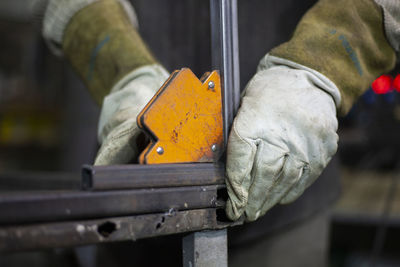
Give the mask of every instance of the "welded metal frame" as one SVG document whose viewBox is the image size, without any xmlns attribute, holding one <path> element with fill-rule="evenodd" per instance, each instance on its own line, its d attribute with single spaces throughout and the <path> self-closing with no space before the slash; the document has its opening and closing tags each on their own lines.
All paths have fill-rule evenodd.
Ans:
<svg viewBox="0 0 400 267">
<path fill-rule="evenodd" d="M 238 223 L 228 222 L 223 222 L 217 219 L 219 210 L 223 214 L 225 195 L 224 175 L 223 166 L 210 163 L 200 163 L 198 164 L 172 164 L 156 166 L 152 165 L 131 165 L 127 168 L 120 166 L 86 166 L 83 170 L 84 180 L 93 181 L 92 185 L 101 185 L 102 189 L 90 187 L 85 191 L 81 190 L 71 190 L 67 191 L 53 190 L 12 192 L 0 194 L 0 251 L 18 251 L 56 247 L 73 246 L 125 240 L 133 240 L 155 236 L 211 229 L 219 229 Z M 159 181 L 164 174 L 166 178 L 171 179 L 172 183 L 165 186 L 165 180 Z M 120 186 L 107 182 L 114 178 L 122 182 Z M 98 177 L 102 183 L 96 183 Z M 176 174 L 172 171 L 179 168 Z"/>
<path fill-rule="evenodd" d="M 227 231 L 222 229 L 242 222 L 221 222 L 218 218 L 218 211 L 224 207 L 224 202 L 219 193 L 223 191 L 225 174 L 223 165 L 198 163 L 200 164 L 137 165 L 99 167 L 84 165 L 82 179 L 83 190 L 58 191 L 14 192 L 0 194 L 0 251 L 16 251 L 82 245 L 125 240 L 133 240 L 155 236 L 204 230 L 219 230 L 192 234 L 185 238 L 186 251 L 191 247 L 193 253 L 185 254 L 184 264 L 192 266 L 227 266 Z M 212 68 L 221 71 L 223 94 L 224 139 L 226 146 L 231 125 L 240 103 L 240 93 L 238 39 L 237 0 L 210 0 L 212 47 Z M 212 263 L 196 256 L 199 251 L 204 253 L 219 251 Z"/>
</svg>

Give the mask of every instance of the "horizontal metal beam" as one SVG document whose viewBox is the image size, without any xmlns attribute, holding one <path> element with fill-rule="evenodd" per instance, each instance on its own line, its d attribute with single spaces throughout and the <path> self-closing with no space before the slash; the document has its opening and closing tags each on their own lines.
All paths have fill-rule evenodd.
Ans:
<svg viewBox="0 0 400 267">
<path fill-rule="evenodd" d="M 209 186 L 195 186 L 168 188 L 125 190 L 93 192 L 77 191 L 68 191 L 64 192 L 56 191 L 22 192 L 0 193 L 0 224 L 12 224 L 74 220 L 89 219 L 150 213 L 165 212 L 171 209 L 179 210 L 183 210 L 207 208 L 214 208 L 220 205 L 217 200 L 217 191 L 225 186 L 213 185 Z"/>
<path fill-rule="evenodd" d="M 156 236 L 195 231 L 218 229 L 239 224 L 243 222 L 222 222 L 217 219 L 217 211 L 225 206 L 226 191 L 224 183 L 224 166 L 206 163 L 199 164 L 139 165 L 109 166 L 85 166 L 83 171 L 84 187 L 92 191 L 50 191 L 46 190 L 38 191 L 26 191 L 0 192 L 0 251 L 17 251 L 81 245 L 146 238 Z M 223 219 L 223 212 L 222 208 L 220 214 Z"/>
<path fill-rule="evenodd" d="M 215 185 L 219 184 L 223 185 L 225 177 L 223 165 L 218 165 L 211 163 L 195 163 L 193 164 L 168 164 L 146 165 L 133 165 L 93 166 L 87 165 L 83 167 L 82 174 L 82 187 L 86 190 L 105 190 L 128 189 L 150 188 L 171 187 Z"/>
<path fill-rule="evenodd" d="M 21 251 L 37 249 L 53 248 L 101 243 L 128 240 L 134 240 L 151 237 L 192 231 L 196 231 L 210 229 L 220 229 L 232 224 L 217 222 L 216 209 L 200 209 L 193 210 L 172 212 L 122 217 L 114 217 L 103 219 L 93 220 L 64 222 L 0 227 L 0 251 Z"/>
</svg>

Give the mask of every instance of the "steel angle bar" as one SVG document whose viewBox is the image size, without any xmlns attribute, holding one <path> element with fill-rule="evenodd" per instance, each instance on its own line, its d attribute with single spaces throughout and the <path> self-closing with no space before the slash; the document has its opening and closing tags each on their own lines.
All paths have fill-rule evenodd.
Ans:
<svg viewBox="0 0 400 267">
<path fill-rule="evenodd" d="M 0 251 L 23 251 L 37 249 L 53 248 L 82 245 L 139 239 L 172 234 L 209 229 L 218 229 L 227 226 L 216 221 L 216 209 L 197 209 L 199 210 L 177 211 L 173 211 L 162 213 L 132 216 L 118 217 L 112 217 L 104 219 L 77 221 L 10 226 L 6 227 L 0 227 Z"/>
<path fill-rule="evenodd" d="M 82 185 L 84 190 L 105 190 L 128 189 L 149 188 L 172 187 L 211 185 L 224 184 L 224 166 L 211 163 L 197 163 L 195 164 L 168 164 L 146 165 L 93 166 L 87 165 L 83 167 L 82 176 Z"/>
<path fill-rule="evenodd" d="M 58 192 L 54 191 L 25 192 L 0 194 L 0 224 L 12 224 L 56 221 L 65 220 L 88 219 L 139 214 L 144 214 L 162 212 L 168 211 L 172 208 L 176 210 L 183 210 L 207 208 L 214 208 L 218 206 L 217 195 L 217 191 L 224 186 L 214 185 L 209 186 L 198 186 L 167 188 L 126 190 L 93 192 L 77 191 Z"/>
</svg>

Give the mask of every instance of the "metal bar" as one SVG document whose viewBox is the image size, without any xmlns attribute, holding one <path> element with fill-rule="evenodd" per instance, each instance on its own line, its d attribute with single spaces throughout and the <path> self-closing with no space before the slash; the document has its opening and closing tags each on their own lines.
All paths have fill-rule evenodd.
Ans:
<svg viewBox="0 0 400 267">
<path fill-rule="evenodd" d="M 240 103 L 240 75 L 239 56 L 238 33 L 237 6 L 237 0 L 210 0 L 211 22 L 211 27 L 212 65 L 213 69 L 218 69 L 221 73 L 223 92 L 224 140 L 226 145 L 228 140 L 230 128 Z"/>
<path fill-rule="evenodd" d="M 49 192 L 29 192 L 0 194 L 0 224 L 12 224 L 56 221 L 65 220 L 75 220 L 101 218 L 115 216 L 121 216 L 162 212 L 172 209 L 179 210 L 184 210 L 206 208 L 214 208 L 218 206 L 217 197 L 217 191 L 223 186 L 215 185 L 209 186 L 198 186 L 151 189 L 144 189 L 116 191 L 92 192 L 73 191 L 67 192 L 57 192 L 53 191 Z"/>
<path fill-rule="evenodd" d="M 215 209 L 199 209 L 193 210 L 172 212 L 124 217 L 116 217 L 94 220 L 62 222 L 27 225 L 20 225 L 0 228 L 0 251 L 20 251 L 38 249 L 53 248 L 111 242 L 129 240 L 134 240 L 151 237 L 192 231 L 196 231 L 208 229 L 219 229 L 228 225 L 217 222 Z"/>
<path fill-rule="evenodd" d="M 221 71 L 221 79 L 223 79 L 222 74 L 223 70 L 222 69 L 222 41 L 221 32 L 222 28 L 221 24 L 221 0 L 210 0 L 210 8 L 211 40 L 211 53 L 212 69 Z M 223 82 L 221 80 L 222 84 L 223 86 Z"/>
<path fill-rule="evenodd" d="M 215 267 L 228 266 L 227 249 L 227 229 L 215 231 L 206 231 L 193 233 L 183 238 L 183 267 Z"/>
<path fill-rule="evenodd" d="M 227 0 L 222 0 L 221 16 L 222 26 L 221 34 L 222 38 L 222 63 L 224 90 L 223 89 L 224 95 L 223 97 L 224 101 L 224 118 L 225 128 L 224 126 L 225 134 L 225 144 L 227 144 L 228 136 L 233 119 L 234 114 L 233 113 L 233 90 L 232 55 L 232 29 L 230 13 L 231 5 L 231 1 Z"/>
<path fill-rule="evenodd" d="M 233 84 L 232 90 L 233 104 L 233 116 L 235 116 L 237 112 L 240 105 L 240 95 L 241 97 L 240 88 L 240 72 L 239 49 L 239 44 L 238 21 L 238 15 L 237 0 L 231 0 L 231 21 L 232 29 L 231 27 L 232 35 L 232 72 L 233 78 L 232 76 Z"/>
<path fill-rule="evenodd" d="M 240 76 L 238 34 L 237 0 L 210 0 L 211 27 L 212 65 L 213 69 L 218 69 L 221 73 L 221 81 L 223 96 L 223 113 L 224 135 L 224 144 L 226 148 L 231 127 L 240 103 Z M 183 267 L 228 266 L 227 253 L 227 234 L 226 230 L 220 231 L 212 231 L 208 233 L 193 233 L 188 237 L 183 239 Z"/>
<path fill-rule="evenodd" d="M 106 242 L 149 237 L 187 231 L 194 231 L 206 229 L 218 229 L 230 225 L 217 222 L 215 209 L 221 205 L 217 200 L 217 192 L 222 186 L 224 176 L 222 166 L 196 164 L 197 172 L 190 166 L 183 165 L 177 166 L 126 166 L 111 170 L 106 167 L 89 167 L 85 169 L 84 188 L 97 190 L 137 188 L 130 190 L 115 190 L 96 192 L 68 191 L 18 192 L 0 194 L 0 248 L 5 250 L 55 247 Z M 213 50 L 213 67 L 221 71 L 223 87 L 224 111 L 224 136 L 226 144 L 231 124 L 239 103 L 240 90 L 239 85 L 239 72 L 236 0 L 211 0 L 213 44 L 218 50 Z M 226 231 L 220 240 L 224 251 L 219 255 L 219 259 L 226 259 Z M 219 232 L 208 232 L 208 237 L 212 239 L 219 237 Z M 224 261 L 217 266 L 224 266 L 228 263 Z M 170 220 L 170 214 L 179 214 L 174 217 Z M 197 259 L 206 262 L 207 257 Z M 199 237 L 203 233 L 196 233 Z M 132 172 L 134 177 L 127 173 Z"/>
<path fill-rule="evenodd" d="M 83 167 L 82 176 L 82 185 L 85 190 L 104 190 L 127 189 L 149 188 L 172 187 L 210 185 L 224 184 L 224 166 L 211 163 L 198 163 L 194 164 L 171 164 L 149 165 L 91 166 L 87 165 Z"/>
</svg>

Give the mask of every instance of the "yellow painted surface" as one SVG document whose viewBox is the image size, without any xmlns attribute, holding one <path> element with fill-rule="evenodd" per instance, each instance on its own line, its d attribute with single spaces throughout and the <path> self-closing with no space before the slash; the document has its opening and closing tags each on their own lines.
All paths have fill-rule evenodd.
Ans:
<svg viewBox="0 0 400 267">
<path fill-rule="evenodd" d="M 148 147 L 143 151 L 139 158 L 140 164 L 148 164 L 202 162 L 212 162 L 218 158 L 223 146 L 223 130 L 222 107 L 220 77 L 217 71 L 210 73 L 206 73 L 200 80 L 193 74 L 191 70 L 184 68 L 179 71 L 175 71 L 146 106 L 139 115 L 137 119 L 139 127 L 151 136 L 152 141 Z M 215 144 L 219 151 L 213 152 L 211 148 Z M 215 86 L 211 89 L 208 84 L 211 80 Z M 158 153 L 157 150 L 163 149 L 163 153 Z"/>
</svg>

